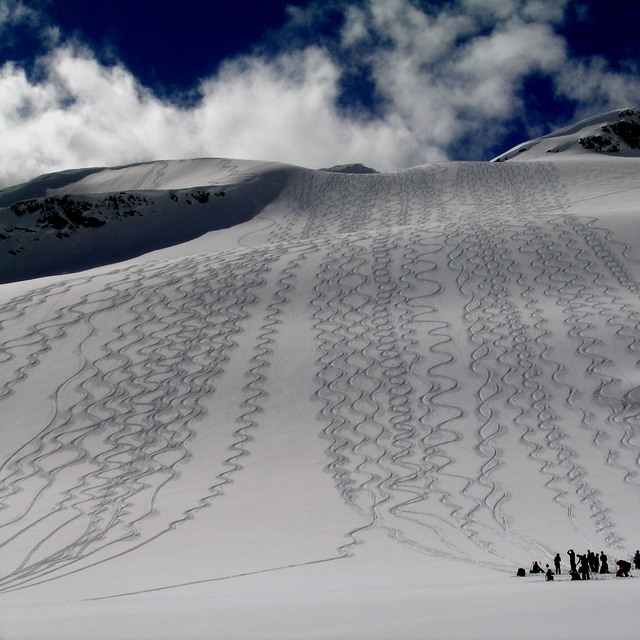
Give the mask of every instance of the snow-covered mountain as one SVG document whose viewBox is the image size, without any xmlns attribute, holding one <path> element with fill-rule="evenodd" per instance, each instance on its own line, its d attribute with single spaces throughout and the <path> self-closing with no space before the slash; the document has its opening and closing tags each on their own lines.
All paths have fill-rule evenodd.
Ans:
<svg viewBox="0 0 640 640">
<path fill-rule="evenodd" d="M 221 159 L 197 159 L 145 163 L 122 167 L 70 171 L 41 177 L 24 184 L 0 192 L 0 282 L 37 277 L 109 264 L 192 239 L 210 231 L 231 226 L 251 219 L 278 195 L 283 186 L 287 172 L 283 165 Z"/>
<path fill-rule="evenodd" d="M 605 551 L 612 569 L 639 547 L 640 449 L 640 163 L 630 137 L 639 112 L 626 110 L 598 117 L 519 147 L 491 163 L 439 163 L 386 174 L 349 167 L 315 170 L 272 163 L 207 159 L 68 171 L 0 191 L 1 250 L 0 323 L 0 638 L 421 638 L 606 637 L 614 623 L 617 636 L 635 638 L 637 582 L 600 575 L 588 585 L 566 581 L 567 549 Z M 550 562 L 557 551 L 563 555 L 563 575 L 549 585 L 536 577 L 514 578 L 517 567 Z M 580 142 L 606 133 L 619 151 Z"/>
<path fill-rule="evenodd" d="M 519 145 L 494 159 L 500 162 L 515 159 L 519 161 L 550 159 L 546 154 L 561 154 L 556 159 L 590 155 L 596 153 L 620 157 L 640 157 L 640 109 L 628 108 L 601 114 L 544 136 Z"/>
</svg>

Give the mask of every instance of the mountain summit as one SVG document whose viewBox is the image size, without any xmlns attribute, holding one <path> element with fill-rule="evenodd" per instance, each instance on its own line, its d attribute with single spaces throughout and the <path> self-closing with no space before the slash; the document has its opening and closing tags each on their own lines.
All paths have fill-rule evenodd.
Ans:
<svg viewBox="0 0 640 640">
<path fill-rule="evenodd" d="M 511 160 L 523 161 L 536 160 L 552 160 L 547 154 L 560 154 L 561 158 L 588 153 L 595 153 L 619 157 L 640 157 L 640 109 L 630 108 L 605 113 L 585 120 L 542 137 L 520 144 L 494 159 L 495 163 Z"/>
</svg>

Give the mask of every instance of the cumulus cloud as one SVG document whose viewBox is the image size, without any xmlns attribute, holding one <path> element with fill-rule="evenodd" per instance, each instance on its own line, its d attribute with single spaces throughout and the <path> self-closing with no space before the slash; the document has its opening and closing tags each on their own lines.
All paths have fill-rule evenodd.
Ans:
<svg viewBox="0 0 640 640">
<path fill-rule="evenodd" d="M 581 118 L 622 107 L 632 107 L 640 104 L 640 69 L 635 65 L 627 65 L 628 69 L 618 70 L 613 70 L 608 62 L 600 56 L 594 56 L 584 60 L 571 60 L 560 70 L 555 79 L 558 94 L 576 102 L 578 106 L 574 117 Z"/>
<path fill-rule="evenodd" d="M 42 65 L 47 75 L 33 83 L 22 68 L 6 64 L 0 74 L 0 178 L 5 185 L 42 173 L 71 167 L 109 165 L 159 158 L 215 156 L 278 160 L 312 167 L 364 159 L 385 169 L 426 159 L 444 159 L 440 149 L 422 150 L 414 136 L 393 114 L 374 120 L 356 121 L 340 113 L 336 105 L 340 70 L 322 49 L 315 47 L 269 59 L 249 58 L 224 65 L 218 76 L 201 82 L 201 97 L 194 106 L 184 107 L 159 98 L 142 86 L 123 66 L 102 66 L 89 51 L 68 46 L 56 49 Z"/>
<path fill-rule="evenodd" d="M 640 88 L 630 72 L 613 71 L 603 59 L 569 60 L 566 43 L 555 27 L 562 22 L 566 0 L 460 0 L 443 5 L 402 0 L 332 1 L 290 11 L 289 30 L 306 30 L 307 37 L 290 40 L 299 44 L 268 54 L 257 54 L 226 62 L 213 77 L 201 79 L 196 101 L 161 98 L 143 85 L 121 64 L 104 65 L 90 50 L 77 43 L 57 42 L 38 63 L 39 73 L 30 75 L 18 64 L 6 63 L 0 71 L 0 185 L 12 184 L 46 172 L 81 166 L 112 165 L 161 158 L 216 156 L 273 160 L 315 167 L 358 161 L 385 170 L 450 158 L 451 149 L 466 145 L 470 154 L 483 154 L 512 120 L 525 117 L 521 88 L 528 77 L 540 75 L 550 78 L 560 96 L 575 102 L 577 114 L 582 108 L 610 108 L 638 102 Z M 365 70 L 371 80 L 376 107 L 365 104 L 344 104 L 342 80 L 347 70 Z M 314 41 L 309 36 L 328 5 L 341 11 L 344 19 L 332 38 Z M 0 6 L 13 9 L 4 24 L 19 18 L 21 3 L 13 1 Z"/>
<path fill-rule="evenodd" d="M 563 38 L 555 33 L 551 25 L 557 18 L 557 4 L 547 20 L 532 20 L 531 3 L 482 0 L 467 0 L 429 14 L 406 0 L 373 0 L 349 14 L 343 34 L 343 46 L 347 48 L 358 42 L 364 50 L 360 55 L 372 70 L 378 91 L 384 96 L 389 110 L 397 114 L 422 143 L 445 150 L 457 140 L 483 131 L 490 136 L 493 129 L 522 113 L 521 92 L 523 81 L 530 74 L 551 74 L 560 69 L 566 59 L 566 46 Z"/>
</svg>

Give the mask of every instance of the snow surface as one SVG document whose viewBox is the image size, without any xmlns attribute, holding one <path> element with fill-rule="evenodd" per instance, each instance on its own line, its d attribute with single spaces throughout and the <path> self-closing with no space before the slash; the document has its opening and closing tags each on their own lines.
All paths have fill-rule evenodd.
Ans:
<svg viewBox="0 0 640 640">
<path fill-rule="evenodd" d="M 604 113 L 582 121 L 544 136 L 519 145 L 494 159 L 501 162 L 514 159 L 518 161 L 539 160 L 562 160 L 577 156 L 589 156 L 597 153 L 622 157 L 640 157 L 640 109 L 628 108 Z M 546 154 L 558 155 L 556 158 L 545 157 Z"/>
<path fill-rule="evenodd" d="M 388 174 L 350 174 L 258 163 L 206 159 L 81 171 L 46 177 L 0 193 L 6 225 L 13 199 L 136 193 L 187 210 L 186 197 L 196 189 L 226 190 L 241 222 L 163 248 L 119 262 L 72 274 L 67 256 L 95 233 L 124 234 L 130 223 L 112 216 L 100 228 L 80 228 L 48 244 L 59 274 L 29 281 L 3 257 L 7 284 L 0 285 L 0 639 L 459 638 L 636 638 L 639 581 L 604 575 L 580 584 L 567 580 L 567 549 L 606 551 L 611 566 L 639 548 L 640 362 L 640 158 L 569 152 L 545 155 L 535 162 L 441 163 Z M 550 562 L 560 551 L 565 574 L 549 584 L 537 576 L 515 577 L 517 567 Z M 168 219 L 142 207 L 136 219 L 141 238 L 159 225 L 166 236 Z M 215 216 L 223 196 L 202 204 Z M 35 244 L 24 243 L 24 254 L 36 256 Z"/>
<path fill-rule="evenodd" d="M 251 219 L 280 193 L 292 168 L 281 164 L 215 158 L 145 163 L 123 167 L 68 171 L 38 178 L 28 183 L 0 191 L 0 283 L 76 271 L 117 262 L 199 237 L 209 231 L 223 229 Z"/>
</svg>

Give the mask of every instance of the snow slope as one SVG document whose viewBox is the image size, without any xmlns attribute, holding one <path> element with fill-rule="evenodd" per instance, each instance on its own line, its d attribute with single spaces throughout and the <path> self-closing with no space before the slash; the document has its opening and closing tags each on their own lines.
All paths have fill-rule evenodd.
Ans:
<svg viewBox="0 0 640 640">
<path fill-rule="evenodd" d="M 222 159 L 196 159 L 145 163 L 122 167 L 87 169 L 43 176 L 27 183 L 0 191 L 0 282 L 51 275 L 64 270 L 68 272 L 109 264 L 192 239 L 212 230 L 222 229 L 250 219 L 275 198 L 283 187 L 290 168 L 280 164 Z"/>
<path fill-rule="evenodd" d="M 640 157 L 640 109 L 628 108 L 597 115 L 539 138 L 520 144 L 492 160 L 498 162 L 510 160 L 524 161 L 533 160 L 562 160 L 576 156 L 580 157 L 591 156 L 595 153 L 619 157 Z M 558 154 L 556 158 L 549 158 L 546 154 Z"/>
<path fill-rule="evenodd" d="M 609 637 L 636 638 L 638 581 L 602 576 L 588 583 L 514 578 L 516 568 L 550 560 L 570 548 L 604 550 L 612 567 L 639 547 L 640 267 L 640 158 L 591 153 L 546 154 L 532 162 L 440 163 L 390 174 L 317 171 L 295 167 L 215 160 L 149 164 L 44 177 L 0 194 L 0 203 L 67 195 L 86 200 L 120 192 L 155 200 L 179 194 L 174 215 L 196 205 L 181 200 L 196 189 L 226 193 L 202 205 L 232 202 L 227 226 L 180 244 L 69 276 L 65 250 L 57 250 L 58 275 L 23 282 L 24 264 L 5 258 L 0 298 L 0 505 L 0 638 L 524 638 Z M 100 228 L 83 227 L 51 247 L 81 246 L 92 233 L 122 224 L 111 216 Z M 142 227 L 153 230 L 157 220 L 145 208 Z M 582 137 L 583 125 L 561 136 Z M 159 223 L 165 236 L 170 214 Z"/>
</svg>

